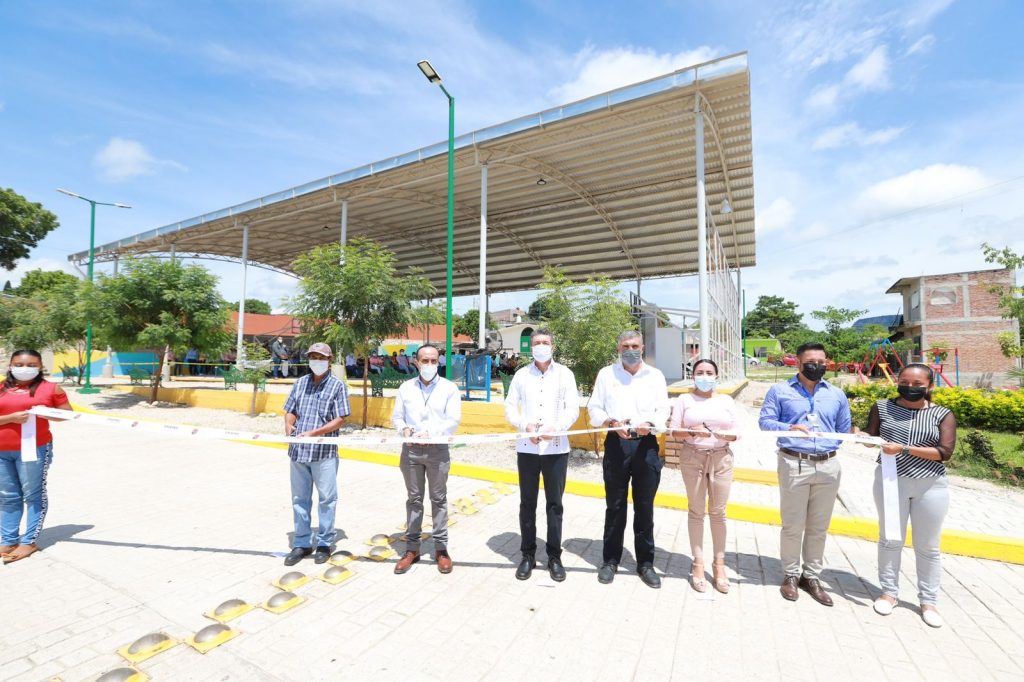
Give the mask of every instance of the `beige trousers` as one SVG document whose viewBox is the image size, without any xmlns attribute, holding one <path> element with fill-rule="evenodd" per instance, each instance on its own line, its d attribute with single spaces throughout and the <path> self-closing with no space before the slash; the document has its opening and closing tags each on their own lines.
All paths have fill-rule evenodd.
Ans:
<svg viewBox="0 0 1024 682">
<path fill-rule="evenodd" d="M 778 476 L 781 500 L 781 513 L 782 527 L 780 541 L 781 563 L 786 576 L 802 576 L 818 578 L 822 568 L 825 543 L 840 483 L 841 469 L 837 456 L 827 460 L 815 462 L 785 455 L 780 451 L 778 455 Z"/>
<path fill-rule="evenodd" d="M 703 563 L 703 539 L 705 508 L 709 515 L 715 560 L 724 560 L 726 537 L 726 509 L 733 476 L 733 455 L 729 447 L 701 449 L 684 442 L 680 458 L 680 468 L 688 497 L 688 529 L 693 561 Z"/>
</svg>

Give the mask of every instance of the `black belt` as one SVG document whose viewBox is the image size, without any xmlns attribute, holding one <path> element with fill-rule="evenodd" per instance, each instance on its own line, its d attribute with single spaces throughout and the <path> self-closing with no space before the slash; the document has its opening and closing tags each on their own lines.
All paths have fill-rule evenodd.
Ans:
<svg viewBox="0 0 1024 682">
<path fill-rule="evenodd" d="M 813 461 L 824 461 L 830 459 L 838 453 L 833 451 L 822 453 L 803 453 L 787 448 L 780 448 L 780 451 L 786 455 L 804 460 Z"/>
</svg>

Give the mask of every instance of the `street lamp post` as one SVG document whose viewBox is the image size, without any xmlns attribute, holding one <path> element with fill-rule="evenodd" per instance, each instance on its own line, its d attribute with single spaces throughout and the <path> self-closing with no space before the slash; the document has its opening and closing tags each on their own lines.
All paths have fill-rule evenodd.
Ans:
<svg viewBox="0 0 1024 682">
<path fill-rule="evenodd" d="M 445 89 L 440 76 L 428 61 L 424 60 L 417 63 L 419 68 L 430 83 L 438 85 L 448 100 L 449 108 L 448 164 L 447 177 L 448 183 L 447 206 L 447 253 L 446 276 L 446 356 L 449 367 L 452 360 L 452 340 L 453 314 L 452 310 L 453 286 L 453 247 L 454 185 L 454 122 L 455 98 Z"/>
<path fill-rule="evenodd" d="M 89 260 L 87 272 L 88 282 L 93 282 L 94 262 L 95 218 L 97 205 L 109 206 L 128 209 L 132 207 L 119 203 L 112 203 L 96 201 L 58 187 L 57 191 L 66 195 L 83 200 L 90 204 L 90 231 Z M 91 319 L 87 323 L 86 350 L 86 358 L 84 384 L 78 392 L 86 394 L 98 393 L 100 390 L 91 385 L 91 360 L 93 329 Z"/>
</svg>

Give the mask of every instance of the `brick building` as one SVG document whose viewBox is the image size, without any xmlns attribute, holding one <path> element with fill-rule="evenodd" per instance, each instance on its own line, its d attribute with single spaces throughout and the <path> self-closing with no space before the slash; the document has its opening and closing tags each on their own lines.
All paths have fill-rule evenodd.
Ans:
<svg viewBox="0 0 1024 682">
<path fill-rule="evenodd" d="M 1017 338 L 1019 333 L 1017 320 L 1003 319 L 998 295 L 989 291 L 992 286 L 1015 287 L 1015 273 L 1007 268 L 902 278 L 890 286 L 886 293 L 902 295 L 902 320 L 894 329 L 893 340 L 912 339 L 915 346 L 915 360 L 919 359 L 921 351 L 934 347 L 948 348 L 950 353 L 945 366 L 952 369 L 954 347 L 959 349 L 960 372 L 975 376 L 985 372 L 1002 373 L 1013 366 L 1013 361 L 1003 356 L 996 337 L 1002 333 L 1011 333 Z"/>
</svg>

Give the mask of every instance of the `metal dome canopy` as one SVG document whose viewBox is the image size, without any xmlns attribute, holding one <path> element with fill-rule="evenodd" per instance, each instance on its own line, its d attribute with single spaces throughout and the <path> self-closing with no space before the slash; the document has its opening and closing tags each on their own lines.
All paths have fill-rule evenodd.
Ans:
<svg viewBox="0 0 1024 682">
<path fill-rule="evenodd" d="M 733 211 L 713 216 L 730 268 L 755 266 L 754 201 L 749 73 L 746 53 L 739 53 L 455 138 L 454 295 L 476 294 L 479 290 L 479 244 L 482 165 L 487 164 L 487 291 L 494 292 L 536 288 L 547 265 L 559 266 L 573 280 L 601 273 L 622 281 L 697 273 L 696 109 L 699 105 L 704 117 L 707 202 L 715 215 L 726 198 Z M 347 236 L 366 236 L 384 244 L 397 255 L 400 267 L 420 267 L 440 291 L 444 289 L 446 261 L 447 142 L 443 142 L 97 247 L 96 260 L 106 262 L 125 255 L 167 255 L 240 261 L 243 225 L 249 225 L 248 260 L 253 264 L 290 273 L 294 258 L 309 247 L 338 240 L 343 202 L 347 205 Z M 88 260 L 88 250 L 68 256 L 78 263 Z"/>
</svg>

